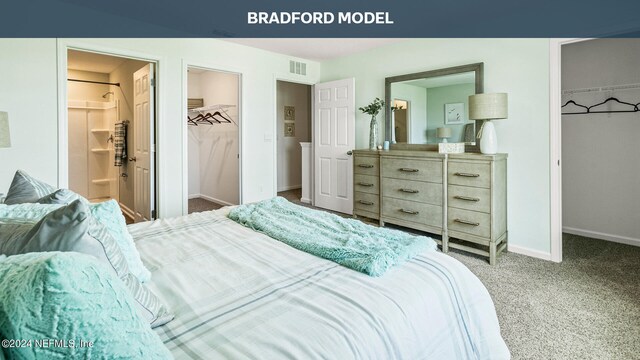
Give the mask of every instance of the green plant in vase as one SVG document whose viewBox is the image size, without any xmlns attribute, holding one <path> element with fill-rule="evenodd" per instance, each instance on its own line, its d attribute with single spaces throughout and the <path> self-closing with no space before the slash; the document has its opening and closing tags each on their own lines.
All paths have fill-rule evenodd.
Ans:
<svg viewBox="0 0 640 360">
<path fill-rule="evenodd" d="M 364 107 L 360 107 L 359 110 L 366 114 L 371 115 L 370 130 L 369 149 L 376 150 L 378 141 L 378 126 L 377 122 L 376 117 L 385 104 L 385 102 L 379 98 L 375 98 L 373 102 L 368 105 Z"/>
</svg>

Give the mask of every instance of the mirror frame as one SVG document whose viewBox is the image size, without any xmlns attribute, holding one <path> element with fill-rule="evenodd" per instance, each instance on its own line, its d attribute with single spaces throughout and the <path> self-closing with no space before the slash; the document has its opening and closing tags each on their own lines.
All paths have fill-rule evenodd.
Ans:
<svg viewBox="0 0 640 360">
<path fill-rule="evenodd" d="M 476 63 L 415 73 L 389 77 L 385 78 L 385 140 L 391 141 L 391 83 L 420 79 L 469 72 L 473 71 L 475 74 L 475 94 L 483 93 L 484 76 L 483 72 L 484 68 L 484 62 Z M 423 150 L 438 151 L 438 144 L 390 144 L 390 149 L 405 150 Z M 471 145 L 465 144 L 465 152 L 480 152 L 477 136 L 479 130 L 484 120 L 475 120 L 475 128 L 476 140 L 475 145 Z"/>
</svg>

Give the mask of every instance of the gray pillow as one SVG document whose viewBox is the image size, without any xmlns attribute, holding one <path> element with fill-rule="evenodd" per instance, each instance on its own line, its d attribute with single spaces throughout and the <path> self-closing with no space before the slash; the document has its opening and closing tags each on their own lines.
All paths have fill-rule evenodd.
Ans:
<svg viewBox="0 0 640 360">
<path fill-rule="evenodd" d="M 57 189 L 50 185 L 32 177 L 22 170 L 18 170 L 15 174 L 5 199 L 4 203 L 8 205 L 24 203 L 34 203 L 44 196 L 53 193 Z"/>
<path fill-rule="evenodd" d="M 37 200 L 37 203 L 42 204 L 69 204 L 74 201 L 78 199 L 86 203 L 90 203 L 87 199 L 76 193 L 68 189 L 59 189 L 51 193 L 44 196 Z"/>
<path fill-rule="evenodd" d="M 36 224 L 18 223 L 0 224 L 0 254 L 14 255 L 32 252 L 59 251 L 73 251 L 91 255 L 95 257 L 107 268 L 117 275 L 125 284 L 136 301 L 138 311 L 152 327 L 163 325 L 174 318 L 155 295 L 145 288 L 129 270 L 123 255 L 116 242 L 101 223 L 92 217 L 88 205 L 78 199 L 70 204 L 49 213 Z"/>
</svg>

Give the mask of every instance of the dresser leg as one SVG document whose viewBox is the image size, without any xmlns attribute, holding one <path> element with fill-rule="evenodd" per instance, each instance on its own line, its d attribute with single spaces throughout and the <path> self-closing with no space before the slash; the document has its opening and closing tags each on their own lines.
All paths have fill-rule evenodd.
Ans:
<svg viewBox="0 0 640 360">
<path fill-rule="evenodd" d="M 443 253 L 447 253 L 448 251 L 448 239 L 449 239 L 448 235 L 444 234 L 442 236 L 442 251 Z"/>
<path fill-rule="evenodd" d="M 385 222 L 381 219 L 379 221 L 379 225 L 380 227 L 384 227 L 385 226 Z"/>
<path fill-rule="evenodd" d="M 489 259 L 490 265 L 495 265 L 496 263 L 496 243 L 493 241 L 491 241 L 489 247 L 490 257 Z"/>
</svg>

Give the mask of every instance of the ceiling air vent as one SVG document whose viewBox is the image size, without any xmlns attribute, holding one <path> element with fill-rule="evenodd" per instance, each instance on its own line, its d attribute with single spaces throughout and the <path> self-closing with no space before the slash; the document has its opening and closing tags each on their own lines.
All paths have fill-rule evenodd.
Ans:
<svg viewBox="0 0 640 360">
<path fill-rule="evenodd" d="M 306 75 L 306 63 L 299 62 L 291 60 L 290 63 L 290 73 L 302 75 Z"/>
</svg>

